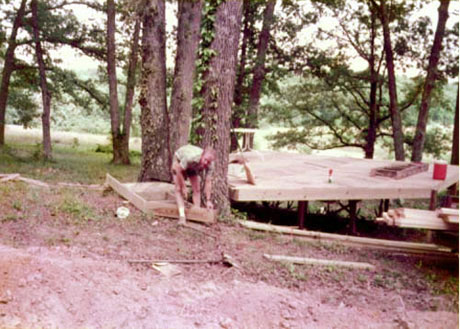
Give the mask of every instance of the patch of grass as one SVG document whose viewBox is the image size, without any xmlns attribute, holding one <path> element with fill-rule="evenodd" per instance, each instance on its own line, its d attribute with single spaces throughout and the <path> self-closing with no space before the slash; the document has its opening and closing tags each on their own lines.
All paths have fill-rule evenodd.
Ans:
<svg viewBox="0 0 460 329">
<path fill-rule="evenodd" d="M 2 216 L 1 223 L 11 222 L 15 222 L 20 219 L 21 219 L 21 217 L 15 214 L 8 214 L 3 217 Z"/>
<path fill-rule="evenodd" d="M 19 200 L 14 200 L 12 204 L 12 206 L 15 210 L 20 211 L 21 211 L 23 207 L 22 206 L 22 202 Z"/>
<path fill-rule="evenodd" d="M 64 191 L 57 202 L 57 204 L 51 205 L 52 209 L 50 211 L 53 215 L 59 218 L 61 213 L 68 217 L 72 218 L 75 224 L 82 224 L 88 222 L 88 220 L 98 220 L 99 217 L 94 209 L 83 201 L 71 191 Z"/>
<path fill-rule="evenodd" d="M 86 184 L 99 184 L 104 183 L 106 172 L 124 181 L 136 181 L 140 166 L 140 154 L 133 154 L 131 157 L 132 165 L 126 166 L 111 164 L 112 155 L 107 153 L 96 153 L 90 150 L 75 146 L 57 145 L 53 145 L 53 161 L 42 161 L 36 157 L 37 147 L 33 145 L 17 144 L 12 144 L 0 149 L 0 173 L 19 173 L 25 177 L 41 180 L 48 183 L 65 182 L 72 182 Z"/>
<path fill-rule="evenodd" d="M 247 234 L 250 240 L 254 241 L 255 240 L 262 240 L 266 238 L 267 237 L 266 234 L 260 232 L 254 231 L 248 231 Z"/>
</svg>

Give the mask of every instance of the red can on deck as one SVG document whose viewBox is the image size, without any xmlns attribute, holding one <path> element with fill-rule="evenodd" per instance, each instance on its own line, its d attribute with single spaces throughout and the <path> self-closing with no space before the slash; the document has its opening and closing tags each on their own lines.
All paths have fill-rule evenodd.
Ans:
<svg viewBox="0 0 460 329">
<path fill-rule="evenodd" d="M 433 175 L 433 179 L 438 180 L 445 180 L 447 172 L 447 163 L 443 162 L 435 162 L 434 164 Z"/>
</svg>

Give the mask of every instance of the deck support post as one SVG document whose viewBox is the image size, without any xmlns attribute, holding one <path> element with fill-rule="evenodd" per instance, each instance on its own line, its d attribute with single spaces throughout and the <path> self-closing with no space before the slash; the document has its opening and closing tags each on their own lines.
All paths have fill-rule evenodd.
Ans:
<svg viewBox="0 0 460 329">
<path fill-rule="evenodd" d="M 305 216 L 308 212 L 308 201 L 298 201 L 298 225 L 300 229 L 304 229 L 304 226 Z"/>
<path fill-rule="evenodd" d="M 348 205 L 349 203 L 349 212 L 351 223 L 351 231 L 352 235 L 356 235 L 356 222 L 357 206 L 358 200 L 349 200 Z"/>
<path fill-rule="evenodd" d="M 437 206 L 437 197 L 438 197 L 436 189 L 431 191 L 431 196 L 430 201 L 429 210 L 435 210 Z"/>
</svg>

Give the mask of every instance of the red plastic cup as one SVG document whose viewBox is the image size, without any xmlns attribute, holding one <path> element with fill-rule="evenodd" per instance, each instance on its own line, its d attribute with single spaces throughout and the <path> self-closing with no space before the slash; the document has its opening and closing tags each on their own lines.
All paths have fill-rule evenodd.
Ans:
<svg viewBox="0 0 460 329">
<path fill-rule="evenodd" d="M 447 172 L 447 164 L 444 162 L 435 162 L 434 164 L 433 175 L 433 179 L 438 180 L 445 180 Z"/>
</svg>

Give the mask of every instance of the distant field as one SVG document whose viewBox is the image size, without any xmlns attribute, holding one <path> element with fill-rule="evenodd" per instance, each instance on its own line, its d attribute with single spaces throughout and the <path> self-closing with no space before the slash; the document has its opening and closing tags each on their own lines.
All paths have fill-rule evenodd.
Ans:
<svg viewBox="0 0 460 329">
<path fill-rule="evenodd" d="M 110 135 L 104 135 L 74 132 L 52 131 L 51 134 L 52 141 L 54 145 L 61 145 L 78 146 L 82 148 L 92 148 L 98 145 L 110 145 Z M 32 144 L 41 143 L 42 139 L 42 131 L 38 128 L 31 128 L 25 129 L 21 126 L 15 125 L 6 125 L 5 138 L 7 144 Z M 267 137 L 284 128 L 268 127 L 263 127 L 256 132 L 254 139 L 255 150 L 272 150 L 270 143 Z M 332 156 L 364 158 L 363 150 L 357 148 L 347 147 L 343 148 L 321 151 L 315 150 L 311 150 L 311 154 L 316 154 Z M 374 159 L 392 159 L 393 156 L 385 150 L 377 145 Z M 130 138 L 130 150 L 141 152 L 141 137 Z M 429 162 L 433 161 L 433 157 L 425 156 L 424 161 Z M 446 158 L 451 156 L 449 154 Z"/>
<path fill-rule="evenodd" d="M 98 145 L 109 145 L 111 142 L 109 135 L 101 135 L 76 132 L 72 132 L 52 131 L 51 136 L 53 144 L 72 145 L 78 145 L 82 147 L 92 147 Z M 25 129 L 21 126 L 15 125 L 6 125 L 5 136 L 5 140 L 7 144 L 24 144 L 28 143 L 32 144 L 41 143 L 42 139 L 42 131 L 38 128 L 31 128 Z M 130 139 L 130 149 L 132 150 L 141 151 L 141 139 L 137 137 Z"/>
</svg>

